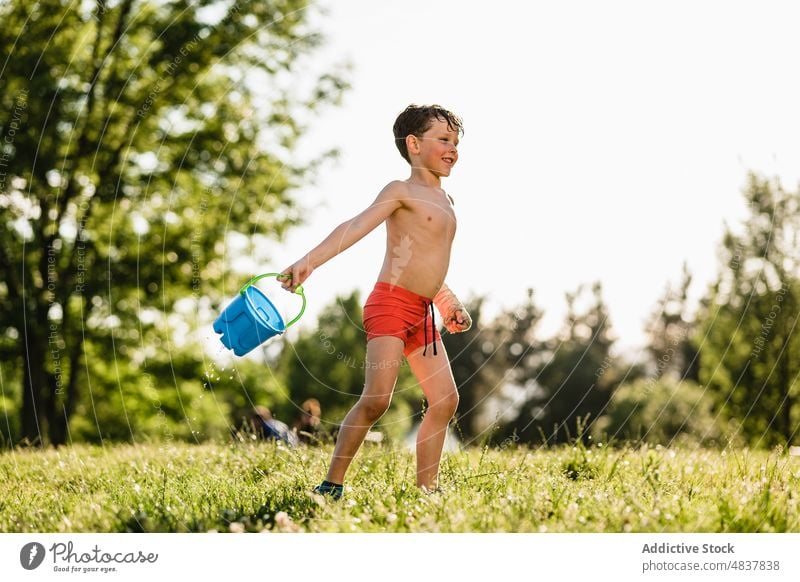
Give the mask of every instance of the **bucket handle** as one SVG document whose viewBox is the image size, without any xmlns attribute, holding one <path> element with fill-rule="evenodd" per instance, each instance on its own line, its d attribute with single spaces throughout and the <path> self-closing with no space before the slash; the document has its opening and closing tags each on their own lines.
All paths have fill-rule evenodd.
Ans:
<svg viewBox="0 0 800 582">
<path fill-rule="evenodd" d="M 295 293 L 300 295 L 302 299 L 302 304 L 300 312 L 290 321 L 286 324 L 285 328 L 289 327 L 298 321 L 302 316 L 306 307 L 306 299 L 302 285 L 298 285 L 294 292 Z M 281 276 L 281 273 L 265 273 L 251 278 L 240 290 L 239 293 L 246 298 L 246 290 L 256 282 L 261 279 L 267 277 L 273 277 Z M 282 275 L 290 277 L 291 279 L 291 275 Z"/>
</svg>

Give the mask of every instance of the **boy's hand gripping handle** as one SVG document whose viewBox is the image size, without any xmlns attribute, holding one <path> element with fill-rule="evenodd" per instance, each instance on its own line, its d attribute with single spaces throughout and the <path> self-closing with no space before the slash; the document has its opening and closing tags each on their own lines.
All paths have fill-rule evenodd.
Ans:
<svg viewBox="0 0 800 582">
<path fill-rule="evenodd" d="M 302 285 L 298 285 L 294 292 L 302 297 L 302 304 L 300 312 L 290 321 L 285 326 L 286 329 L 297 322 L 302 316 L 306 307 L 306 299 Z M 265 273 L 252 278 L 240 289 L 239 293 L 244 296 L 247 289 L 249 287 L 259 280 L 266 277 L 291 276 L 289 275 L 283 275 L 280 273 Z"/>
</svg>

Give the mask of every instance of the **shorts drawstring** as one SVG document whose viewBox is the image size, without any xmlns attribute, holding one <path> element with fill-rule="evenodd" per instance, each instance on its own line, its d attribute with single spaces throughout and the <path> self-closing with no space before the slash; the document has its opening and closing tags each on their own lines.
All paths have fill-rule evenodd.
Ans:
<svg viewBox="0 0 800 582">
<path fill-rule="evenodd" d="M 436 334 L 434 305 L 432 301 L 425 301 L 425 315 L 423 324 L 424 332 L 424 338 L 425 346 L 423 352 L 424 357 L 426 354 L 428 345 L 427 332 L 428 328 L 427 325 L 428 311 L 430 311 L 431 319 L 431 335 L 433 342 L 433 355 L 436 356 L 437 352 L 435 337 Z"/>
</svg>

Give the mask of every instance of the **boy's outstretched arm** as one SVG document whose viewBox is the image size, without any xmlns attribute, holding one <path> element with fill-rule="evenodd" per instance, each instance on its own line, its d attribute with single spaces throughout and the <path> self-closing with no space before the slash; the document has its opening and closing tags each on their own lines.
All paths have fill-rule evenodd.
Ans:
<svg viewBox="0 0 800 582">
<path fill-rule="evenodd" d="M 472 321 L 470 316 L 464 306 L 446 284 L 443 284 L 442 288 L 433 298 L 434 303 L 442 316 L 447 331 L 451 333 L 457 333 L 466 331 L 470 329 L 472 325 Z"/>
<path fill-rule="evenodd" d="M 394 181 L 384 187 L 372 204 L 359 214 L 336 227 L 323 241 L 304 256 L 281 272 L 282 287 L 292 292 L 309 277 L 314 270 L 364 237 L 387 219 L 391 214 L 402 206 L 407 187 L 403 182 Z"/>
</svg>

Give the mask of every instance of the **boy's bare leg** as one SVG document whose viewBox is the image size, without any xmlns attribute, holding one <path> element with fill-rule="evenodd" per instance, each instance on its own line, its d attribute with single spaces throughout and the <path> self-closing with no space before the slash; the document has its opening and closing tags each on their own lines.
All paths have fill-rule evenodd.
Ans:
<svg viewBox="0 0 800 582">
<path fill-rule="evenodd" d="M 427 355 L 423 356 L 423 347 L 408 356 L 410 366 L 420 385 L 427 400 L 428 405 L 418 433 L 416 449 L 417 457 L 417 486 L 433 492 L 438 486 L 438 470 L 448 426 L 457 409 L 459 398 L 447 354 L 442 343 L 438 341 L 437 346 L 438 355 L 432 357 L 430 345 L 427 351 Z"/>
<path fill-rule="evenodd" d="M 332 460 L 327 475 L 327 480 L 336 483 L 343 483 L 346 471 L 369 430 L 386 411 L 389 406 L 403 356 L 404 343 L 401 339 L 389 336 L 374 338 L 368 342 L 365 369 L 365 384 L 363 392 L 358 401 L 349 412 L 343 421 L 337 438 Z"/>
</svg>

